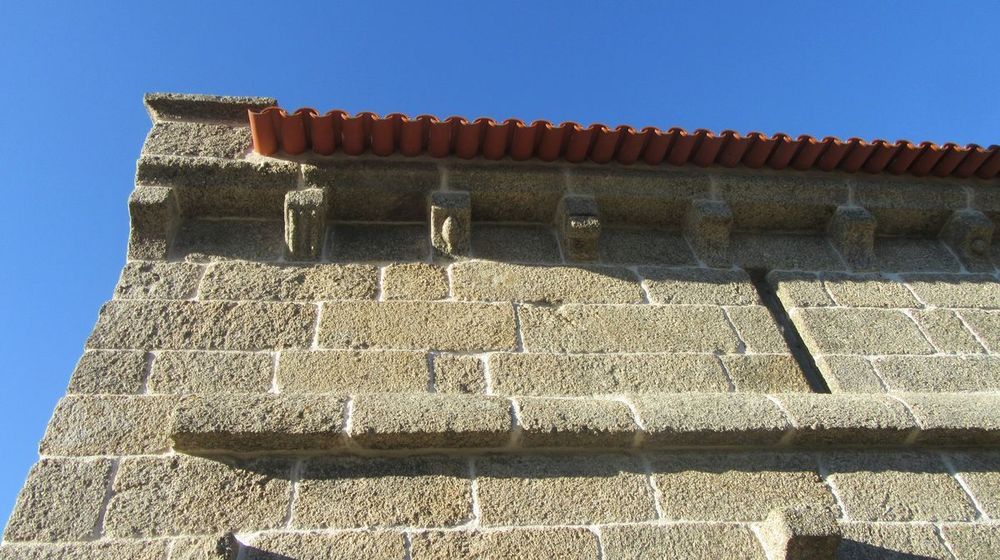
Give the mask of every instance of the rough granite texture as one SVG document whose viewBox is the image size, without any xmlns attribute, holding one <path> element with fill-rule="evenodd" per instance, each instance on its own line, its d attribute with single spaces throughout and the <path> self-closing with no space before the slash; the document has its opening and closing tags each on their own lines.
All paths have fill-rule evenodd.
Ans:
<svg viewBox="0 0 1000 560">
<path fill-rule="evenodd" d="M 150 94 L 145 101 L 153 122 L 136 167 L 127 260 L 56 408 L 0 545 L 0 560 L 222 560 L 221 541 L 243 560 L 488 558 L 719 559 L 829 558 L 838 537 L 837 559 L 997 558 L 1000 549 L 1000 244 L 985 235 L 1000 217 L 997 181 L 858 173 L 586 162 L 582 163 L 334 154 L 266 157 L 252 153 L 247 112 L 277 104 L 269 98 Z"/>
</svg>

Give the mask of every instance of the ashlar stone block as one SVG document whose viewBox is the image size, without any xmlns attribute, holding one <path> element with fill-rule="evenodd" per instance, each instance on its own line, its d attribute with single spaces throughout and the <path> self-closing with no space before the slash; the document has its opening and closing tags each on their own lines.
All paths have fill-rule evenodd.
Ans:
<svg viewBox="0 0 1000 560">
<path fill-rule="evenodd" d="M 245 461 L 222 460 L 176 455 L 160 457 L 131 457 L 122 459 L 113 487 L 114 494 L 109 504 L 105 522 L 105 534 L 114 537 L 134 537 L 188 534 L 221 534 L 226 531 L 253 531 L 278 528 L 284 523 L 290 492 L 291 463 L 284 459 L 260 459 Z"/>
<path fill-rule="evenodd" d="M 501 447 L 509 443 L 512 426 L 510 403 L 504 398 L 481 395 L 409 394 L 382 394 L 360 395 L 354 398 L 350 434 L 351 440 L 361 446 L 375 449 L 475 447 Z"/>
<path fill-rule="evenodd" d="M 881 453 L 877 452 L 843 452 L 829 455 L 825 459 L 830 474 L 828 478 L 835 488 L 848 518 L 860 521 L 969 521 L 975 517 L 975 508 L 956 480 L 949 474 L 940 459 L 933 455 L 910 452 Z"/>
<path fill-rule="evenodd" d="M 570 558 L 576 560 L 598 560 L 597 542 L 593 533 L 583 528 L 561 529 L 533 529 L 496 531 L 469 531 L 423 532 L 414 535 L 411 550 L 412 560 L 455 560 L 469 558 L 480 560 L 546 560 L 554 558 Z"/>
<path fill-rule="evenodd" d="M 781 508 L 772 512 L 761 526 L 760 532 L 761 538 L 773 559 L 778 560 L 835 560 L 841 540 L 840 530 L 838 526 L 835 511 L 827 508 L 804 508 Z"/>
<path fill-rule="evenodd" d="M 203 450 L 244 452 L 298 450 L 324 450 L 342 447 L 345 443 L 342 432 L 344 425 L 344 399 L 326 396 L 282 394 L 263 394 L 259 395 L 190 395 L 181 400 L 174 413 L 171 435 L 176 449 L 199 451 Z"/>
<path fill-rule="evenodd" d="M 623 455 L 590 455 L 585 462 L 574 456 L 507 455 L 475 459 L 482 524 L 487 527 L 500 526 L 568 524 L 574 525 L 655 520 L 654 499 L 639 459 Z"/>
<path fill-rule="evenodd" d="M 467 459 L 435 456 L 421 456 L 405 458 L 338 457 L 310 459 L 304 466 L 292 517 L 293 527 L 301 529 L 397 527 L 401 526 L 424 527 L 450 527 L 466 523 L 473 515 L 469 464 Z"/>
<path fill-rule="evenodd" d="M 109 485 L 112 471 L 112 461 L 108 459 L 81 460 L 73 459 L 43 459 L 32 467 L 24 487 L 20 493 L 4 534 L 4 541 L 57 541 L 88 540 L 96 535 L 98 520 Z"/>
</svg>

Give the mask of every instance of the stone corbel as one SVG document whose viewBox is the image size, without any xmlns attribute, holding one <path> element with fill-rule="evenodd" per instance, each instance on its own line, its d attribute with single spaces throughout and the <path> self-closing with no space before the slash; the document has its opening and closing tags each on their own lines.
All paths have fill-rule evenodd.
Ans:
<svg viewBox="0 0 1000 560">
<path fill-rule="evenodd" d="M 733 219 L 732 213 L 728 204 L 722 201 L 700 199 L 692 201 L 686 213 L 685 220 L 684 233 L 699 259 L 710 266 L 725 268 L 731 266 L 730 241 Z"/>
<path fill-rule="evenodd" d="M 284 207 L 284 234 L 286 259 L 294 261 L 314 261 L 319 259 L 323 249 L 328 209 L 328 196 L 325 189 L 317 188 L 302 189 L 286 193 Z"/>
<path fill-rule="evenodd" d="M 967 269 L 971 271 L 989 271 L 993 268 L 990 262 L 990 254 L 993 235 L 995 227 L 993 223 L 986 215 L 979 211 L 970 209 L 955 211 L 951 216 L 942 229 L 939 236 L 958 256 Z"/>
<path fill-rule="evenodd" d="M 827 234 L 831 242 L 853 269 L 858 270 L 867 270 L 871 268 L 874 258 L 874 240 L 877 224 L 876 218 L 865 208 L 858 206 L 839 206 L 835 211 L 827 226 Z"/>
<path fill-rule="evenodd" d="M 430 232 L 432 245 L 437 255 L 451 258 L 469 255 L 471 240 L 471 199 L 468 192 L 460 191 L 435 191 L 430 194 L 429 201 Z"/>
<path fill-rule="evenodd" d="M 131 224 L 127 258 L 145 260 L 163 260 L 167 258 L 173 238 L 181 219 L 180 207 L 175 190 L 171 187 L 147 186 L 137 186 L 130 196 L 128 201 Z"/>
<path fill-rule="evenodd" d="M 567 258 L 574 261 L 594 261 L 598 258 L 601 223 L 598 205 L 594 197 L 582 195 L 565 195 L 562 200 L 557 211 L 557 224 Z"/>
</svg>

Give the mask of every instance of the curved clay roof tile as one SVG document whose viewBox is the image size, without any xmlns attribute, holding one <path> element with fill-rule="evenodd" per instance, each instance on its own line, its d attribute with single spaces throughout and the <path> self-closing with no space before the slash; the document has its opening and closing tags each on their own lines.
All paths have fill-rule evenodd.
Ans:
<svg viewBox="0 0 1000 560">
<path fill-rule="evenodd" d="M 308 107 L 289 114 L 277 106 L 247 111 L 255 152 L 262 154 L 297 154 L 309 150 L 325 156 L 340 150 L 349 155 L 360 155 L 368 151 L 383 157 L 398 152 L 409 157 L 427 154 L 438 159 L 452 155 L 469 160 L 478 156 L 493 160 L 505 159 L 554 161 L 561 158 L 574 164 L 588 160 L 601 164 L 614 161 L 628 166 L 641 160 L 650 166 L 659 164 L 737 167 L 810 170 L 927 175 L 946 177 L 991 179 L 1000 175 L 1000 148 L 994 145 L 986 149 L 972 143 L 964 147 L 951 143 L 938 146 L 927 141 L 916 145 L 902 139 L 893 144 L 883 140 L 865 141 L 856 137 L 843 141 L 829 136 L 820 140 L 806 134 L 794 139 L 780 132 L 770 137 L 754 131 L 744 136 L 729 130 L 717 135 L 701 128 L 691 133 L 677 127 L 665 131 L 651 126 L 638 130 L 625 124 L 613 128 L 597 123 L 584 127 L 571 121 L 557 125 L 541 119 L 528 125 L 514 118 L 499 122 L 483 117 L 471 122 L 457 115 L 441 121 L 427 114 L 411 119 L 397 112 L 382 117 L 366 111 L 352 116 L 342 111 L 331 111 L 322 115 Z"/>
</svg>

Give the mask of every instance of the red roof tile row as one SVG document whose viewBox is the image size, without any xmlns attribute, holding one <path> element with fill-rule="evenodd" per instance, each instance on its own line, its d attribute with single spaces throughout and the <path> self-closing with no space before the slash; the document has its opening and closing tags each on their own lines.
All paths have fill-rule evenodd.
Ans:
<svg viewBox="0 0 1000 560">
<path fill-rule="evenodd" d="M 369 152 L 383 157 L 397 152 L 409 157 L 425 154 L 435 157 L 455 156 L 468 159 L 480 156 L 492 160 L 502 159 L 555 161 L 633 164 L 639 161 L 652 165 L 661 164 L 760 168 L 885 173 L 924 176 L 991 179 L 1000 175 L 1000 146 L 994 145 L 986 149 L 972 143 L 964 147 L 951 143 L 939 146 L 929 142 L 916 144 L 903 140 L 892 143 L 883 140 L 865 141 L 854 137 L 845 141 L 830 136 L 820 140 L 806 134 L 795 138 L 779 133 L 769 137 L 756 131 L 744 135 L 728 130 L 717 135 L 702 128 L 691 133 L 677 127 L 664 131 L 650 126 L 639 130 L 624 125 L 612 128 L 597 123 L 587 127 L 571 122 L 556 125 L 542 120 L 529 124 L 513 118 L 499 123 L 486 117 L 470 121 L 457 116 L 441 120 L 425 114 L 412 119 L 396 113 L 381 117 L 368 111 L 352 116 L 338 109 L 322 115 L 312 108 L 302 108 L 290 114 L 275 106 L 258 111 L 248 110 L 255 152 L 269 156 L 281 150 L 290 155 L 310 151 L 327 156 L 339 150 L 351 156 Z"/>
</svg>

